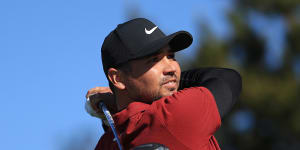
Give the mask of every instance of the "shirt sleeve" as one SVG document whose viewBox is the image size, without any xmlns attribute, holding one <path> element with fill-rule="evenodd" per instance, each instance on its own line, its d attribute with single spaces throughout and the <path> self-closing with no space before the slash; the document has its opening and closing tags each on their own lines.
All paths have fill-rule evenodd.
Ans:
<svg viewBox="0 0 300 150">
<path fill-rule="evenodd" d="M 197 69 L 191 70 L 183 72 L 182 71 L 179 89 L 180 90 L 191 87 L 203 86 L 210 90 L 211 94 L 212 93 L 217 104 L 220 115 L 223 118 L 232 108 L 238 99 L 242 88 L 242 81 L 241 77 L 238 72 L 232 69 L 222 68 L 201 68 Z"/>
<path fill-rule="evenodd" d="M 207 88 L 203 87 L 192 87 L 180 91 L 176 93 L 171 96 L 166 97 L 155 102 L 155 112 L 157 117 L 158 115 L 162 123 L 170 133 L 180 141 L 185 144 L 194 147 L 200 147 L 204 145 L 211 138 L 215 132 L 219 127 L 221 123 L 221 119 L 213 96 Z"/>
</svg>

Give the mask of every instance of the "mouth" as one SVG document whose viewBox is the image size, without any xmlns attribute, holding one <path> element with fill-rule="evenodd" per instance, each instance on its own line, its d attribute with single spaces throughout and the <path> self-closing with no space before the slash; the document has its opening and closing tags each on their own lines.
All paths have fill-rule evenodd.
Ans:
<svg viewBox="0 0 300 150">
<path fill-rule="evenodd" d="M 161 84 L 169 89 L 176 89 L 177 85 L 177 80 L 175 79 L 171 79 L 169 80 L 168 80 L 162 83 L 164 84 Z"/>
</svg>

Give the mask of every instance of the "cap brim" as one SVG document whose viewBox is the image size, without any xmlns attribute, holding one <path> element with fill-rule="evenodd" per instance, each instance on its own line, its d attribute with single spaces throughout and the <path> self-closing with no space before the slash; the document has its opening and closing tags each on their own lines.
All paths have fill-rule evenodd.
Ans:
<svg viewBox="0 0 300 150">
<path fill-rule="evenodd" d="M 172 51 L 176 52 L 184 49 L 190 46 L 193 40 L 193 38 L 191 34 L 185 31 L 179 31 L 172 34 L 154 41 L 149 44 L 142 49 L 138 55 L 136 55 L 135 59 L 136 59 L 147 56 L 153 54 L 157 52 L 167 45 L 169 45 Z"/>
<path fill-rule="evenodd" d="M 171 49 L 175 51 L 179 51 L 184 49 L 188 47 L 192 44 L 193 38 L 191 34 L 185 31 L 179 31 L 175 33 L 168 36 L 169 38 L 170 36 L 170 39 L 168 43 L 169 44 Z"/>
</svg>

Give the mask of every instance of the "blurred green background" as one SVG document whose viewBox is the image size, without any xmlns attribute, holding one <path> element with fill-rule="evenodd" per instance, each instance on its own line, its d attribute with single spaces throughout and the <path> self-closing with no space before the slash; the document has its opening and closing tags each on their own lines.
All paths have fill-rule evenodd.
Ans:
<svg viewBox="0 0 300 150">
<path fill-rule="evenodd" d="M 236 2 L 236 7 L 226 14 L 228 20 L 231 25 L 232 33 L 225 39 L 219 39 L 211 31 L 209 26 L 203 22 L 199 24 L 201 43 L 197 50 L 197 59 L 186 63 L 189 68 L 207 66 L 219 66 L 233 68 L 237 69 L 241 73 L 243 81 L 243 89 L 240 100 L 232 113 L 224 120 L 223 125 L 217 135 L 219 141 L 222 149 L 227 150 L 250 150 L 259 149 L 282 150 L 300 150 L 300 62 L 300 0 L 294 0 L 287 1 L 281 0 L 241 0 Z"/>
</svg>

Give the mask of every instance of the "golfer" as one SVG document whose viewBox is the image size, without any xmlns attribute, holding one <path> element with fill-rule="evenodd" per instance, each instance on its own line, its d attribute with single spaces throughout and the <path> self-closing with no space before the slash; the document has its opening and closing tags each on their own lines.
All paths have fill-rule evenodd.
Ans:
<svg viewBox="0 0 300 150">
<path fill-rule="evenodd" d="M 221 120 L 231 109 L 234 104 L 237 100 L 241 91 L 241 78 L 238 72 L 231 69 L 221 68 L 202 68 L 190 70 L 183 72 L 175 58 L 175 53 L 190 46 L 193 40 L 192 35 L 185 31 L 180 31 L 167 36 L 161 31 L 159 27 L 147 19 L 142 18 L 138 18 L 118 25 L 104 40 L 101 51 L 103 68 L 109 83 L 109 87 L 97 87 L 89 90 L 86 96 L 91 100 L 87 104 L 91 114 L 100 118 L 104 121 L 104 127 L 105 131 L 98 143 L 95 150 L 109 150 L 118 149 L 117 143 L 111 129 L 106 124 L 105 118 L 98 106 L 100 101 L 105 103 L 112 114 L 119 139 L 124 150 L 151 144 L 155 145 L 159 144 L 172 150 L 219 150 L 220 148 L 214 134 L 221 125 Z"/>
</svg>

